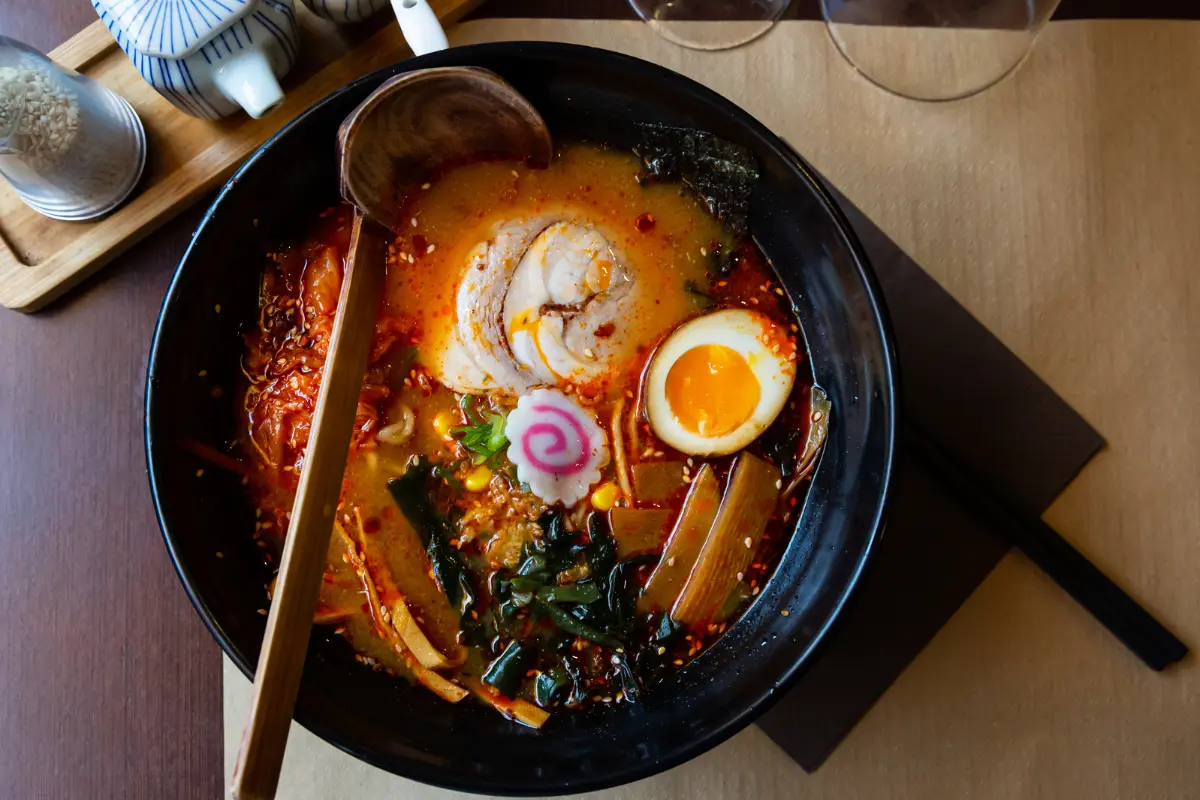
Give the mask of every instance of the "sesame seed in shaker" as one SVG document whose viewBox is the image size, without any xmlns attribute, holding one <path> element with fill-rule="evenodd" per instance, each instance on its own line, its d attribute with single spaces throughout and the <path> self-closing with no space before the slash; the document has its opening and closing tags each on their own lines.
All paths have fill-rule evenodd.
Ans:
<svg viewBox="0 0 1200 800">
<path fill-rule="evenodd" d="M 20 42 L 0 35 L 0 171 L 27 205 L 47 217 L 76 221 L 91 219 L 112 211 L 129 196 L 141 176 L 146 157 L 146 139 L 140 119 L 126 101 L 89 78 L 62 67 Z"/>
</svg>

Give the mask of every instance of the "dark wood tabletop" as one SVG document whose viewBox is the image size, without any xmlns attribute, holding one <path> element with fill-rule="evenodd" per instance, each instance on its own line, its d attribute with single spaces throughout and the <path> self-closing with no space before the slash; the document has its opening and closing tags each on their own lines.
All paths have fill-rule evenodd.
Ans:
<svg viewBox="0 0 1200 800">
<path fill-rule="evenodd" d="M 206 203 L 202 202 L 46 310 L 31 316 L 0 310 L 0 522 L 0 618 L 5 621 L 0 674 L 0 796 L 16 798 L 214 798 L 222 795 L 221 654 L 183 593 L 160 538 L 148 492 L 142 434 L 144 377 L 151 332 L 166 286 Z M 96 15 L 84 0 L 9 1 L 0 20 L 0 32 L 47 51 L 92 22 Z M 633 18 L 625 0 L 494 0 L 477 15 Z M 1200 10 L 1193 0 L 1063 0 L 1059 17 L 1198 17 Z M 797 0 L 788 16 L 816 18 L 817 0 Z"/>
</svg>

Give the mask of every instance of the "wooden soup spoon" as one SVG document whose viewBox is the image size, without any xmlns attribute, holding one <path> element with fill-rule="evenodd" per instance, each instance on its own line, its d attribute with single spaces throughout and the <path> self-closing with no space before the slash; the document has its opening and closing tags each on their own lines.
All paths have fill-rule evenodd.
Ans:
<svg viewBox="0 0 1200 800">
<path fill-rule="evenodd" d="M 519 159 L 545 166 L 553 155 L 550 135 L 540 115 L 516 90 L 490 71 L 474 68 L 439 68 L 406 73 L 386 81 L 341 123 L 337 140 L 342 196 L 356 207 L 350 247 L 324 371 L 255 676 L 253 696 L 231 789 L 236 800 L 268 800 L 275 796 L 345 469 L 357 406 L 366 369 L 384 279 L 389 229 L 397 228 L 405 197 L 439 170 L 486 155 Z"/>
</svg>

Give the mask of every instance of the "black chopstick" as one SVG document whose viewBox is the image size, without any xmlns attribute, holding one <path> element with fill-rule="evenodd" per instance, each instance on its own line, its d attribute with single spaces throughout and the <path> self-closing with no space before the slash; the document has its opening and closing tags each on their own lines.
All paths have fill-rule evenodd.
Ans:
<svg viewBox="0 0 1200 800">
<path fill-rule="evenodd" d="M 1189 650 L 1185 645 L 1052 528 L 1038 517 L 1014 509 L 985 488 L 986 484 L 972 476 L 912 423 L 904 423 L 904 444 L 907 452 L 918 459 L 959 496 L 968 502 L 989 519 L 1042 570 L 1087 610 L 1136 655 L 1153 670 L 1160 671 L 1183 658 Z"/>
</svg>

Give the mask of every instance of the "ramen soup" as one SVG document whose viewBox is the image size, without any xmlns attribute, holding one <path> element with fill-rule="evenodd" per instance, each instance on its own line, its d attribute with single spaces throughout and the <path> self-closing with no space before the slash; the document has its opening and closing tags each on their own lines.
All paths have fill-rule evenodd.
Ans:
<svg viewBox="0 0 1200 800">
<path fill-rule="evenodd" d="M 388 250 L 386 280 L 315 620 L 345 637 L 365 666 L 405 676 L 454 704 L 472 695 L 518 722 L 540 728 L 552 714 L 599 704 L 635 703 L 720 636 L 759 591 L 774 567 L 819 451 L 828 410 L 812 384 L 801 333 L 786 295 L 749 238 L 718 220 L 700 195 L 677 181 L 648 179 L 644 161 L 628 152 L 575 144 L 562 149 L 547 169 L 496 159 L 463 165 L 430 178 L 411 198 Z M 245 441 L 258 517 L 255 535 L 272 562 L 286 533 L 339 296 L 352 215 L 343 205 L 313 219 L 308 240 L 273 255 L 263 275 L 258 324 L 246 339 Z"/>
</svg>

